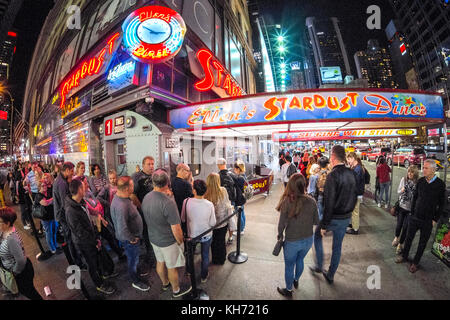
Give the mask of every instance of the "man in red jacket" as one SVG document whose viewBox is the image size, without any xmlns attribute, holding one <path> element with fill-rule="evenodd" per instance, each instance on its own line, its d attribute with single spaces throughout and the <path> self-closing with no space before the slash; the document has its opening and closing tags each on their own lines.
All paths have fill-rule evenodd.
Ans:
<svg viewBox="0 0 450 320">
<path fill-rule="evenodd" d="M 380 195 L 378 201 L 378 207 L 381 207 L 382 203 L 383 193 L 385 194 L 385 207 L 387 210 L 389 203 L 388 204 L 389 199 L 389 195 L 390 177 L 391 168 L 388 166 L 384 157 L 380 157 L 379 164 L 376 169 L 376 176 L 378 177 L 380 185 Z"/>
</svg>

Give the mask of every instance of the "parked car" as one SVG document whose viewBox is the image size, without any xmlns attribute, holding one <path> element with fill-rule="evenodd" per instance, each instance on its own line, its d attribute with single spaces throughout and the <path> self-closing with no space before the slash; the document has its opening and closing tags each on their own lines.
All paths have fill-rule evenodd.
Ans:
<svg viewBox="0 0 450 320">
<path fill-rule="evenodd" d="M 361 158 L 359 159 L 365 160 L 367 159 L 367 155 L 372 152 L 373 149 L 369 146 L 357 146 L 356 149 L 355 153 Z"/>
<path fill-rule="evenodd" d="M 369 161 L 373 161 L 377 162 L 379 157 L 382 156 L 386 157 L 387 154 L 391 153 L 391 148 L 389 147 L 385 147 L 381 148 L 374 148 L 372 151 L 372 152 L 367 153 L 367 160 Z"/>
<path fill-rule="evenodd" d="M 399 164 L 404 165 L 407 169 L 411 164 L 414 165 L 420 166 L 427 158 L 426 154 L 423 148 L 398 148 L 394 153 L 394 155 L 390 154 L 387 155 L 387 161 L 388 165 L 392 165 L 392 163 L 396 165 Z"/>
</svg>

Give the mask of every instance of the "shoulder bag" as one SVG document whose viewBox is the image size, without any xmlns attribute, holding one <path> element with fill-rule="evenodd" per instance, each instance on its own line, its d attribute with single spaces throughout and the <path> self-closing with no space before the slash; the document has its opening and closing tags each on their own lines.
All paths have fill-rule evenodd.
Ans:
<svg viewBox="0 0 450 320">
<path fill-rule="evenodd" d="M 32 216 L 35 218 L 40 219 L 44 219 L 45 213 L 45 211 L 42 205 L 39 204 L 41 203 L 32 200 L 31 195 L 30 198 L 31 199 L 33 204 L 32 207 Z"/>
<path fill-rule="evenodd" d="M 17 284 L 14 276 L 13 273 L 7 270 L 2 267 L 0 267 L 0 277 L 1 281 L 6 288 L 14 295 L 19 293 Z"/>
<path fill-rule="evenodd" d="M 244 186 L 244 196 L 246 200 L 248 200 L 252 198 L 254 194 L 254 189 L 253 187 L 246 178 L 244 178 L 248 185 Z"/>
<path fill-rule="evenodd" d="M 283 238 L 280 238 L 276 243 L 272 253 L 274 256 L 278 256 L 284 244 L 284 242 Z"/>
</svg>

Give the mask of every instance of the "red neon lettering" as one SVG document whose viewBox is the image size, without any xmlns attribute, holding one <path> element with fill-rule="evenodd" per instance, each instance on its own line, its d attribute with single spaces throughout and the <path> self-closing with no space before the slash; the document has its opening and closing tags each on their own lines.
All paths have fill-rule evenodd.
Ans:
<svg viewBox="0 0 450 320">
<path fill-rule="evenodd" d="M 289 106 L 290 109 L 296 108 L 301 109 L 301 104 L 299 100 L 296 96 L 294 96 Z"/>
<path fill-rule="evenodd" d="M 214 61 L 213 62 L 213 66 L 217 69 L 218 73 L 218 76 L 217 81 L 218 79 L 216 86 L 219 87 L 221 86 L 222 75 L 222 71 L 224 71 L 224 69 L 218 62 Z"/>
<path fill-rule="evenodd" d="M 342 107 L 338 110 L 342 113 L 343 113 L 349 110 L 351 107 L 348 103 L 349 97 L 346 97 L 341 100 Z"/>
<path fill-rule="evenodd" d="M 232 94 L 231 88 L 232 84 L 231 78 L 229 74 L 227 74 L 224 81 L 223 87 L 224 91 L 225 89 L 229 95 L 233 95 Z"/>
<path fill-rule="evenodd" d="M 314 111 L 314 107 L 312 106 L 313 98 L 306 96 L 307 97 L 303 97 L 303 108 L 306 112 L 307 111 L 309 110 Z"/>
<path fill-rule="evenodd" d="M 81 70 L 77 70 L 77 71 L 74 78 L 74 86 L 79 86 L 79 82 Z"/>
<path fill-rule="evenodd" d="M 327 98 L 327 104 L 329 109 L 331 110 L 335 110 L 339 109 L 340 106 L 338 98 L 334 96 L 331 96 Z"/>
<path fill-rule="evenodd" d="M 359 95 L 360 94 L 353 92 L 349 92 L 351 93 L 347 93 L 347 96 L 351 99 L 351 103 L 355 108 L 357 104 L 357 98 Z"/>
<path fill-rule="evenodd" d="M 314 100 L 314 104 L 316 108 L 322 108 L 326 106 L 326 102 L 324 98 L 320 95 L 315 95 L 313 96 Z"/>
<path fill-rule="evenodd" d="M 212 53 L 207 50 L 203 49 L 197 52 L 197 57 L 200 62 L 201 65 L 205 74 L 205 78 L 201 81 L 198 82 L 194 84 L 195 88 L 200 91 L 206 91 L 212 88 L 212 87 L 214 83 L 213 75 L 211 71 L 210 66 L 209 64 L 212 57 Z"/>
<path fill-rule="evenodd" d="M 95 58 L 91 58 L 89 62 L 88 69 L 88 75 L 92 75 L 94 70 L 95 70 L 96 58 L 94 57 Z"/>
<path fill-rule="evenodd" d="M 84 62 L 81 69 L 81 79 L 84 79 L 87 73 L 88 66 L 87 62 Z"/>
<path fill-rule="evenodd" d="M 193 126 L 196 124 L 198 119 L 202 112 L 201 108 L 195 110 L 192 114 L 187 121 L 188 125 Z"/>
<path fill-rule="evenodd" d="M 276 101 L 277 103 L 277 99 L 278 98 L 274 97 L 269 99 L 264 103 L 264 108 L 265 108 L 270 111 L 269 112 L 264 118 L 264 119 L 269 121 L 274 119 L 275 118 L 280 114 L 281 110 L 278 106 L 275 105 Z"/>
<path fill-rule="evenodd" d="M 365 103 L 376 108 L 375 110 L 371 110 L 366 114 L 378 114 L 383 115 L 389 113 L 392 109 L 392 105 L 390 101 L 384 97 L 376 94 L 369 94 L 363 97 L 363 99 Z M 369 100 L 368 97 L 373 97 L 378 99 L 376 103 Z M 382 103 L 384 102 L 385 104 Z"/>
<path fill-rule="evenodd" d="M 118 33 L 114 34 L 107 42 L 107 43 L 109 47 L 109 54 L 112 54 L 112 52 L 115 40 L 119 37 L 120 34 Z"/>
<path fill-rule="evenodd" d="M 103 64 L 104 60 L 104 57 L 103 57 L 106 51 L 106 49 L 104 48 L 99 55 L 97 62 L 98 62 L 97 68 L 95 69 L 94 73 L 96 74 L 98 73 L 100 69 Z"/>
</svg>

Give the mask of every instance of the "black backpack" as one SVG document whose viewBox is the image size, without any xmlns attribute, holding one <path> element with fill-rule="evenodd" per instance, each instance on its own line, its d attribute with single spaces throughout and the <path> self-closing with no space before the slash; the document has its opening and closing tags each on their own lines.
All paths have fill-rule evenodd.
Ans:
<svg viewBox="0 0 450 320">
<path fill-rule="evenodd" d="M 229 198 L 229 199 L 233 204 L 236 200 L 236 190 L 234 181 L 230 173 L 227 172 L 226 174 L 222 173 L 220 175 L 221 185 L 223 188 L 224 186 L 227 191 Z"/>
<path fill-rule="evenodd" d="M 363 167 L 364 173 L 364 178 L 365 184 L 370 184 L 370 175 L 368 171 L 365 167 Z"/>
<path fill-rule="evenodd" d="M 287 170 L 287 177 L 290 178 L 293 174 L 297 173 L 297 170 L 294 164 L 291 163 Z"/>
</svg>

